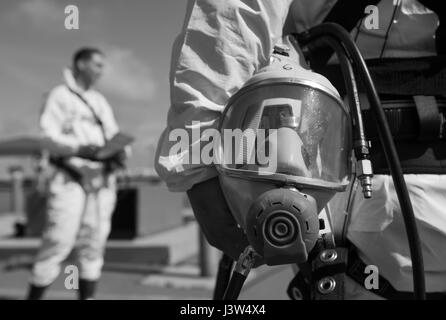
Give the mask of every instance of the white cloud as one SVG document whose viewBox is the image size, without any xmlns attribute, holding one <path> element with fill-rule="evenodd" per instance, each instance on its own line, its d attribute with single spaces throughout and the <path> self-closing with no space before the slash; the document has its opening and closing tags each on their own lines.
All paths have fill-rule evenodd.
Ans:
<svg viewBox="0 0 446 320">
<path fill-rule="evenodd" d="M 105 49 L 106 58 L 107 62 L 103 77 L 100 82 L 100 88 L 109 93 L 118 96 L 122 99 L 127 99 L 131 101 L 147 102 L 152 98 L 156 88 L 156 82 L 153 78 L 152 73 L 147 63 L 136 56 L 130 49 L 116 48 L 109 49 Z"/>
</svg>

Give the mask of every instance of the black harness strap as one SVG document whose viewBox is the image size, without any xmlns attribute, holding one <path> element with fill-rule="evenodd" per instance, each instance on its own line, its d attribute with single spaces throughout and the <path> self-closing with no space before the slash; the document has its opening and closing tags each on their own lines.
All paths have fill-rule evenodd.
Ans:
<svg viewBox="0 0 446 320">
<path fill-rule="evenodd" d="M 81 173 L 67 163 L 63 157 L 58 157 L 50 156 L 49 161 L 49 162 L 57 168 L 63 171 L 76 182 L 80 184 L 82 183 L 82 177 Z"/>
<path fill-rule="evenodd" d="M 298 265 L 299 270 L 288 286 L 287 291 L 290 298 L 294 300 L 342 300 L 344 297 L 344 291 L 345 275 L 347 267 L 348 252 L 348 248 L 340 247 L 335 247 L 334 239 L 332 233 L 328 233 L 322 235 L 318 240 L 315 246 L 309 254 L 307 262 Z"/>
<path fill-rule="evenodd" d="M 99 126 L 104 139 L 105 144 L 107 141 L 107 137 L 105 131 L 104 125 L 102 121 L 94 109 L 84 97 L 80 94 L 74 90 L 67 86 L 67 87 L 71 93 L 72 92 L 75 95 L 85 104 L 92 114 L 95 120 L 95 121 Z"/>
<path fill-rule="evenodd" d="M 434 96 L 415 96 L 413 97 L 418 114 L 419 120 L 419 132 L 418 139 L 421 141 L 426 141 L 433 140 L 437 139 L 442 136 L 442 117 L 439 110 L 436 100 Z"/>
<path fill-rule="evenodd" d="M 104 143 L 107 144 L 108 140 L 106 135 L 105 128 L 103 122 L 94 109 L 83 96 L 78 93 L 67 86 L 70 91 L 71 92 L 77 96 L 88 108 L 91 112 L 94 118 L 96 123 L 97 123 L 101 130 L 102 136 L 103 134 Z M 105 164 L 104 169 L 104 174 L 106 174 L 110 173 L 114 171 L 117 163 L 114 161 L 105 161 L 104 164 Z M 118 167 L 122 165 L 118 164 Z"/>
<path fill-rule="evenodd" d="M 66 161 L 66 158 L 62 157 L 56 157 L 50 156 L 50 163 L 61 170 L 68 174 L 73 180 L 79 183 L 82 183 L 82 177 L 81 173 L 77 171 L 74 167 L 70 166 Z M 73 90 L 68 86 L 66 86 L 70 92 L 77 96 L 81 101 L 85 104 L 92 114 L 96 122 L 99 126 L 105 142 L 106 144 L 107 139 L 104 126 L 102 121 L 93 108 L 84 97 L 77 92 Z M 106 165 L 104 171 L 104 172 L 108 172 L 108 165 Z"/>
</svg>

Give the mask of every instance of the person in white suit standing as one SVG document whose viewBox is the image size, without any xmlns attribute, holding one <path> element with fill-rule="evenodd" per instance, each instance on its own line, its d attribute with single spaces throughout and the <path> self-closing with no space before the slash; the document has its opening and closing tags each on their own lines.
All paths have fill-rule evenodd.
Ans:
<svg viewBox="0 0 446 320">
<path fill-rule="evenodd" d="M 41 299 L 45 291 L 57 277 L 61 270 L 61 264 L 68 256 L 78 241 L 79 293 L 79 299 L 93 299 L 97 282 L 101 275 L 105 245 L 111 228 L 111 218 L 116 202 L 116 184 L 115 169 L 123 165 L 125 151 L 106 162 L 95 160 L 95 153 L 110 139 L 118 133 L 119 129 L 111 108 L 104 96 L 92 88 L 103 72 L 105 59 L 104 54 L 97 48 L 81 48 L 74 54 L 72 68 L 64 69 L 64 83 L 54 88 L 47 97 L 40 118 L 40 126 L 45 145 L 49 152 L 52 172 L 49 187 L 46 222 L 42 237 L 42 242 L 32 269 L 28 299 Z"/>
</svg>

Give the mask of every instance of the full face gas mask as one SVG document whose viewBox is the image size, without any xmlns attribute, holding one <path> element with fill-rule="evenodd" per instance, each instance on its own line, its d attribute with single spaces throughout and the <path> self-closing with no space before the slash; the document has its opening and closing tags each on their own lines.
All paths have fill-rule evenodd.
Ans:
<svg viewBox="0 0 446 320">
<path fill-rule="evenodd" d="M 254 75 L 228 102 L 220 124 L 221 143 L 216 156 L 221 186 L 231 210 L 238 223 L 246 232 L 249 242 L 257 253 L 263 256 L 268 265 L 273 265 L 304 262 L 317 241 L 319 233 L 319 220 L 318 215 L 327 203 L 337 193 L 346 189 L 351 171 L 351 119 L 337 91 L 325 77 L 298 66 L 296 59 L 277 53 L 272 56 L 270 64 Z"/>
<path fill-rule="evenodd" d="M 412 206 L 397 153 L 380 99 L 367 66 L 359 50 L 347 31 L 337 24 L 323 23 L 300 34 L 293 34 L 299 45 L 294 47 L 292 38 L 283 39 L 290 50 L 289 58 L 283 50 L 274 55 L 270 64 L 255 75 L 231 98 L 224 112 L 220 126 L 222 140 L 215 155 L 221 183 L 224 194 L 235 218 L 247 234 L 250 244 L 240 256 L 224 292 L 223 299 L 236 299 L 254 261 L 252 248 L 262 256 L 267 264 L 271 265 L 306 262 L 309 253 L 315 245 L 319 232 L 318 215 L 335 193 L 346 189 L 350 172 L 361 187 L 365 199 L 372 198 L 372 180 L 373 172 L 370 159 L 371 147 L 364 130 L 357 80 L 363 87 L 377 123 L 379 136 L 395 187 L 406 229 L 411 256 L 413 272 L 414 296 L 418 299 L 425 299 L 425 287 L 424 270 L 421 247 Z M 338 56 L 349 106 L 346 110 L 337 92 L 325 77 L 302 68 L 296 62 L 303 57 L 312 64 L 313 56 L 318 60 L 320 48 L 327 47 Z M 293 49 L 303 48 L 299 55 Z"/>
</svg>

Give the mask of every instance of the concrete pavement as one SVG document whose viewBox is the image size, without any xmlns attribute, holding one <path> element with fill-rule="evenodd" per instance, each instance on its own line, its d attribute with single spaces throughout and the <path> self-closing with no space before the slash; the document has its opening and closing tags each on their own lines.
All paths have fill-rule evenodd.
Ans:
<svg viewBox="0 0 446 320">
<path fill-rule="evenodd" d="M 99 300 L 184 300 L 208 300 L 212 299 L 214 281 L 213 277 L 205 278 L 201 277 L 194 271 L 194 266 L 183 265 L 175 267 L 170 267 L 170 271 L 166 269 L 160 273 L 112 271 L 105 266 L 96 297 Z M 262 267 L 250 274 L 239 299 L 244 300 L 289 300 L 286 294 L 286 287 L 292 276 L 291 268 L 286 266 L 279 267 Z M 29 275 L 29 270 L 23 269 L 10 271 L 8 272 L 3 269 L 4 265 L 0 265 L 0 299 L 20 300 L 26 296 L 27 282 Z M 71 300 L 76 299 L 76 290 L 65 289 L 65 280 L 67 275 L 62 272 L 47 292 L 45 299 L 52 300 Z"/>
<path fill-rule="evenodd" d="M 214 277 L 202 277 L 198 259 L 198 229 L 195 221 L 190 221 L 182 226 L 143 238 L 122 241 L 110 240 L 107 245 L 106 259 L 103 275 L 98 287 L 97 299 L 104 300 L 156 300 L 173 299 L 177 300 L 188 299 L 195 300 L 212 299 L 213 290 L 215 281 Z M 15 239 L 2 237 L 0 241 L 0 299 L 22 299 L 26 296 L 27 283 L 33 255 L 39 244 L 39 239 Z M 252 271 L 247 280 L 240 296 L 240 300 L 288 300 L 286 293 L 286 288 L 293 275 L 292 271 L 290 266 L 271 267 L 263 266 Z M 65 280 L 68 275 L 62 272 L 46 294 L 46 299 L 55 300 L 69 300 L 76 299 L 76 292 L 65 288 Z M 68 259 L 66 265 L 72 263 Z"/>
</svg>

